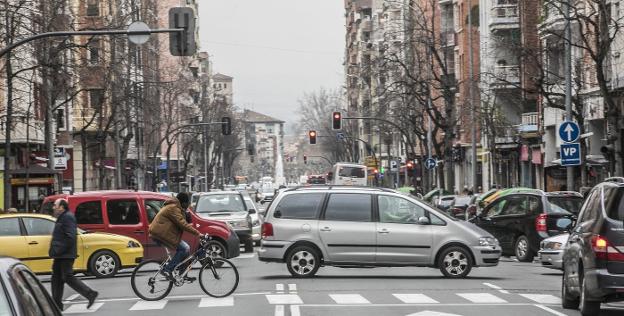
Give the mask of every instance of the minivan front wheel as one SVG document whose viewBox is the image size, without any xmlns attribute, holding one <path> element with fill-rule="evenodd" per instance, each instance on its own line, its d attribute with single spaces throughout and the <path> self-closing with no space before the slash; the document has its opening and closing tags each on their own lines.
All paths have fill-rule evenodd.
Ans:
<svg viewBox="0 0 624 316">
<path fill-rule="evenodd" d="M 531 251 L 529 240 L 526 236 L 522 235 L 517 238 L 515 244 L 514 250 L 517 260 L 521 262 L 532 262 L 535 255 L 532 249 Z"/>
<path fill-rule="evenodd" d="M 438 262 L 438 266 L 440 270 L 445 277 L 456 278 L 463 278 L 467 276 L 470 272 L 472 268 L 472 261 L 471 256 L 467 250 L 461 247 L 450 247 L 443 250 L 439 257 Z"/>
<path fill-rule="evenodd" d="M 288 270 L 293 277 L 301 278 L 305 278 L 314 276 L 318 270 L 320 266 L 320 256 L 316 250 L 310 247 L 306 246 L 297 246 L 289 252 L 287 258 L 286 263 Z"/>
</svg>

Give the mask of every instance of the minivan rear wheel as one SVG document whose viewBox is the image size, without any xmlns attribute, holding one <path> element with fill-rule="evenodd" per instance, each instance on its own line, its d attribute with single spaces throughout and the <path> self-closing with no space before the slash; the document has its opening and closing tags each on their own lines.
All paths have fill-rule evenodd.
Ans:
<svg viewBox="0 0 624 316">
<path fill-rule="evenodd" d="M 600 312 L 601 302 L 597 301 L 588 301 L 587 294 L 588 290 L 586 285 L 587 285 L 586 279 L 583 277 L 581 288 L 580 291 L 581 293 L 579 305 L 579 309 L 581 313 L 581 315 L 585 316 L 589 316 L 598 315 Z"/>
<path fill-rule="evenodd" d="M 438 262 L 438 266 L 440 270 L 445 277 L 454 278 L 463 278 L 467 276 L 470 272 L 472 267 L 472 261 L 470 253 L 465 249 L 461 247 L 450 247 L 443 250 L 439 257 Z"/>
<path fill-rule="evenodd" d="M 293 277 L 302 278 L 306 278 L 314 276 L 318 270 L 320 266 L 320 256 L 316 250 L 308 246 L 297 246 L 289 252 L 287 258 L 286 263 L 288 270 Z"/>
<path fill-rule="evenodd" d="M 535 254 L 531 248 L 528 238 L 523 235 L 517 238 L 515 244 L 514 250 L 517 260 L 521 262 L 532 262 Z"/>
</svg>

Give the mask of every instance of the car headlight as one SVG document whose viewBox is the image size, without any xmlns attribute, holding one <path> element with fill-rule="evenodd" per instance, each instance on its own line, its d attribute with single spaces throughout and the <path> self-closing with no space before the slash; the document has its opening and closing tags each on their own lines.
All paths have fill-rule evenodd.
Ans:
<svg viewBox="0 0 624 316">
<path fill-rule="evenodd" d="M 238 221 L 231 221 L 230 224 L 233 228 L 249 228 L 249 224 L 247 220 L 240 220 Z"/>
<path fill-rule="evenodd" d="M 556 242 L 546 242 L 543 249 L 554 250 L 561 250 L 563 245 L 562 243 Z"/>
<path fill-rule="evenodd" d="M 127 248 L 140 248 L 141 246 L 140 244 L 136 242 L 131 240 L 132 241 L 128 241 Z"/>
<path fill-rule="evenodd" d="M 480 238 L 479 239 L 479 245 L 482 246 L 498 246 L 499 244 L 498 240 L 496 238 L 492 237 L 482 237 Z"/>
</svg>

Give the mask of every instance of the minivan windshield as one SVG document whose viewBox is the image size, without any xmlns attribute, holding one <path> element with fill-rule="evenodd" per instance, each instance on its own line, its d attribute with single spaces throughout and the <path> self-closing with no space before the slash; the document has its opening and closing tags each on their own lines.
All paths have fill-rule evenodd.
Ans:
<svg viewBox="0 0 624 316">
<path fill-rule="evenodd" d="M 583 203 L 583 198 L 574 196 L 568 196 L 564 197 L 549 197 L 547 198 L 550 204 L 550 213 L 559 214 L 571 213 L 577 215 L 578 215 Z"/>
<path fill-rule="evenodd" d="M 213 195 L 205 195 L 200 197 L 197 206 L 196 213 L 214 213 L 237 212 L 246 212 L 245 204 L 242 200 L 240 194 L 215 194 Z"/>
</svg>

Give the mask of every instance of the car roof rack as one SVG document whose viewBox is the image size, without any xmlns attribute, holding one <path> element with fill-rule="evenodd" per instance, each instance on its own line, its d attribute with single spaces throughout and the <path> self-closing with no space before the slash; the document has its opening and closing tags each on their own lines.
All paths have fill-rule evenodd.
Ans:
<svg viewBox="0 0 624 316">
<path fill-rule="evenodd" d="M 296 191 L 301 190 L 312 190 L 310 191 L 319 190 L 326 190 L 345 189 L 360 190 L 379 191 L 393 193 L 397 193 L 397 191 L 387 188 L 377 187 L 361 186 L 339 185 L 316 185 L 314 186 L 301 186 L 293 188 L 286 189 L 284 192 Z"/>
</svg>

